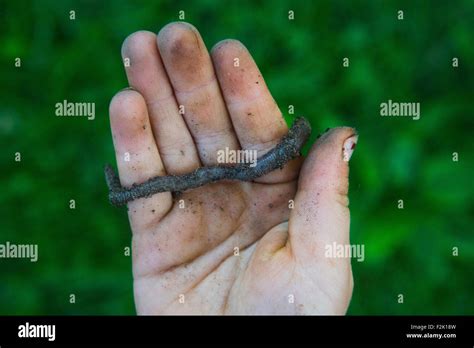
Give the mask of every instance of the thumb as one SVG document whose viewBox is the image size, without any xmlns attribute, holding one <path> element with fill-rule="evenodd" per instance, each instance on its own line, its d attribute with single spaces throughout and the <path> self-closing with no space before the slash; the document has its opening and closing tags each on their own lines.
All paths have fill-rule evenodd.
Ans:
<svg viewBox="0 0 474 348">
<path fill-rule="evenodd" d="M 348 206 L 348 181 L 349 169 L 348 162 L 355 148 L 358 138 L 355 129 L 347 127 L 339 127 L 326 132 L 321 136 L 313 146 L 301 169 L 294 208 L 291 213 L 289 223 L 289 237 L 291 249 L 295 256 L 306 256 L 319 259 L 323 258 L 325 247 L 334 243 L 349 244 L 349 236 L 350 216 Z"/>
</svg>

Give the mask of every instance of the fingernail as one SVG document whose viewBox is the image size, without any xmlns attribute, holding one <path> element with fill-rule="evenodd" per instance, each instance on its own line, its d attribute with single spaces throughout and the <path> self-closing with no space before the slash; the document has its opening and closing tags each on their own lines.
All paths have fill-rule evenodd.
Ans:
<svg viewBox="0 0 474 348">
<path fill-rule="evenodd" d="M 131 90 L 131 91 L 135 91 L 136 90 L 132 87 L 126 87 L 122 89 L 119 91 L 119 92 Z"/>
<path fill-rule="evenodd" d="M 358 139 L 358 135 L 354 135 L 349 138 L 345 140 L 343 147 L 343 160 L 347 163 L 350 159 L 355 149 Z"/>
</svg>

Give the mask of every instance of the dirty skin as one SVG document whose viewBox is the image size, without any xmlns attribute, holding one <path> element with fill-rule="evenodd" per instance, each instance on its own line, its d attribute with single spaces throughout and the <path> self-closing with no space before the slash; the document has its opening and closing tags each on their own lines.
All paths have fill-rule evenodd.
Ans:
<svg viewBox="0 0 474 348">
<path fill-rule="evenodd" d="M 105 165 L 105 176 L 109 192 L 109 200 L 113 205 L 118 206 L 124 205 L 131 201 L 141 198 L 149 197 L 157 193 L 164 192 L 180 193 L 184 191 L 222 180 L 247 181 L 252 181 L 278 168 L 281 168 L 290 160 L 300 155 L 300 150 L 309 137 L 311 132 L 311 126 L 305 118 L 301 117 L 295 120 L 287 135 L 283 137 L 277 145 L 264 155 L 257 160 L 256 166 L 251 167 L 249 163 L 244 163 L 230 166 L 220 165 L 201 167 L 192 172 L 181 175 L 171 175 L 154 177 L 140 184 L 134 184 L 129 187 L 122 187 L 119 179 L 111 165 Z"/>
</svg>

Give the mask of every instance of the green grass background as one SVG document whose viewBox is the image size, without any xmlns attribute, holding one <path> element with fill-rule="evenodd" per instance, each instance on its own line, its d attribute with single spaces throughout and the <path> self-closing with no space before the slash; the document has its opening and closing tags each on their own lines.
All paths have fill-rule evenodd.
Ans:
<svg viewBox="0 0 474 348">
<path fill-rule="evenodd" d="M 178 20 L 178 10 L 185 10 L 186 20 L 198 27 L 209 49 L 221 39 L 234 38 L 242 41 L 253 54 L 275 98 L 285 114 L 289 104 L 294 105 L 296 114 L 308 116 L 315 130 L 313 137 L 328 127 L 348 125 L 357 127 L 360 135 L 358 147 L 351 161 L 350 191 L 351 209 L 351 242 L 365 245 L 365 262 L 353 262 L 355 287 L 349 314 L 474 314 L 473 159 L 474 5 L 473 1 L 209 1 L 8 1 L 0 5 L 0 76 L 2 89 L 0 95 L 0 243 L 39 243 L 39 261 L 0 259 L 0 314 L 134 314 L 130 257 L 124 256 L 123 249 L 130 244 L 130 230 L 125 211 L 108 205 L 103 172 L 103 163 L 114 161 L 108 118 L 108 104 L 114 93 L 127 85 L 120 56 L 121 42 L 132 32 L 142 29 L 157 31 L 168 22 Z M 389 100 L 421 103 L 421 119 L 379 117 L 379 104 Z M 96 119 L 56 117 L 54 104 L 64 100 L 96 103 Z M 350 68 L 342 68 L 342 57 L 350 57 Z M 15 57 L 23 59 L 21 69 L 14 66 Z M 76 10 L 76 21 L 69 20 L 69 10 Z M 295 11 L 295 21 L 288 21 L 288 10 Z M 404 10 L 404 21 L 397 20 L 397 10 Z M 452 68 L 452 57 L 459 58 L 459 68 Z M 76 199 L 76 210 L 69 209 L 69 199 Z M 15 152 L 21 152 L 22 162 L 14 162 Z M 76 294 L 76 304 L 69 304 L 69 294 Z M 404 199 L 404 210 L 397 209 L 398 199 Z M 459 162 L 452 162 L 452 152 L 459 153 Z M 452 247 L 459 247 L 459 257 L 452 256 Z M 397 294 L 404 294 L 404 304 L 397 303 Z"/>
</svg>

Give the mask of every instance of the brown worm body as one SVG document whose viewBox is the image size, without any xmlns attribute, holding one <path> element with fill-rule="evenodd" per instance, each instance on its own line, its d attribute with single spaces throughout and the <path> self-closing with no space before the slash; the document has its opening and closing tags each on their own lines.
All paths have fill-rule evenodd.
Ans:
<svg viewBox="0 0 474 348">
<path fill-rule="evenodd" d="M 302 147 L 308 138 L 311 132 L 311 126 L 305 118 L 301 117 L 295 120 L 287 135 L 282 138 L 278 144 L 263 156 L 257 160 L 257 164 L 254 167 L 247 163 L 230 166 L 220 165 L 201 167 L 192 172 L 181 175 L 158 176 L 150 179 L 143 183 L 139 184 L 133 184 L 130 188 L 122 187 L 118 177 L 110 165 L 105 165 L 105 174 L 106 180 L 109 190 L 109 199 L 111 203 L 116 206 L 120 206 L 139 198 L 149 197 L 154 194 L 162 192 L 181 192 L 202 186 L 206 184 L 222 180 L 251 181 L 268 173 L 278 168 L 282 168 L 287 162 L 299 155 Z"/>
</svg>

